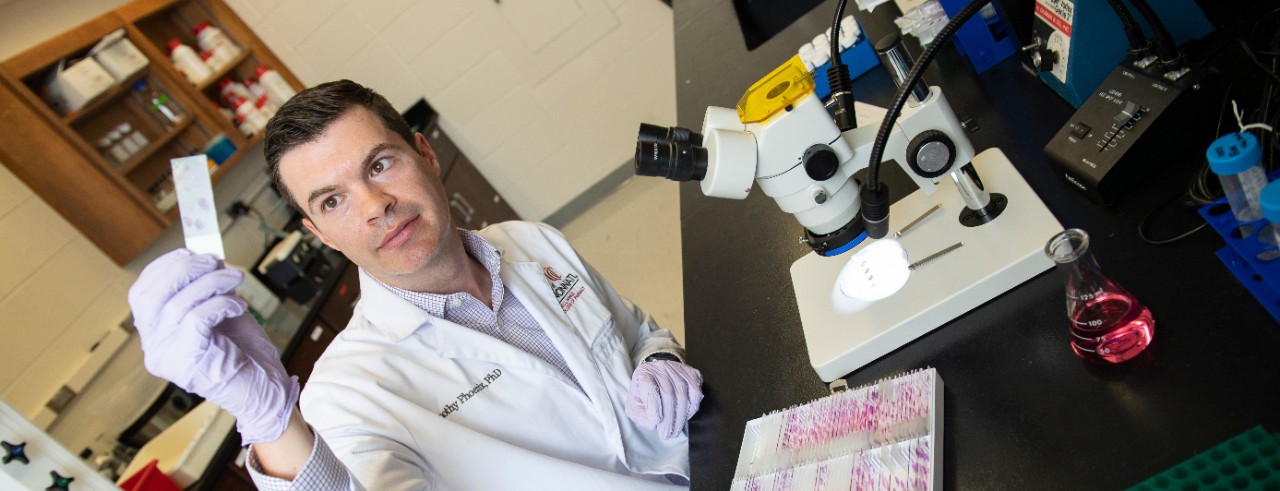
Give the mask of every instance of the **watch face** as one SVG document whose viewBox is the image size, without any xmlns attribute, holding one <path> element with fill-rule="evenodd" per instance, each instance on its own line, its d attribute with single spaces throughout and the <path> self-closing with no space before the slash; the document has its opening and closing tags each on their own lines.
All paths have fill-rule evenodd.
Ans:
<svg viewBox="0 0 1280 491">
<path fill-rule="evenodd" d="M 670 353 L 662 352 L 657 352 L 659 353 L 654 353 L 646 357 L 643 361 L 647 363 L 648 362 L 662 360 L 680 362 L 680 358 Z"/>
</svg>

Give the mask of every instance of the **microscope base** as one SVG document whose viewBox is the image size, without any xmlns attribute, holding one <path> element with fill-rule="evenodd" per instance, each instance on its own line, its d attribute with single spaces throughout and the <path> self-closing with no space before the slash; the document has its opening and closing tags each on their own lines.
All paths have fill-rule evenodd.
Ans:
<svg viewBox="0 0 1280 491">
<path fill-rule="evenodd" d="M 834 281 L 853 254 L 875 241 L 866 241 L 857 248 L 833 258 L 810 253 L 796 261 L 790 268 L 811 363 L 822 380 L 829 382 L 842 377 L 925 334 L 1054 266 L 1042 251 L 1048 238 L 1064 229 L 1000 150 L 993 148 L 980 153 L 972 161 L 988 190 L 1006 195 L 1009 207 L 993 221 L 977 227 L 962 226 L 959 219 L 964 206 L 955 185 L 940 184 L 931 197 L 918 191 L 892 205 L 893 231 L 915 219 L 937 204 L 942 207 L 899 238 L 912 263 L 961 241 L 963 246 L 914 269 L 903 289 L 886 298 L 869 304 L 842 295 Z"/>
</svg>

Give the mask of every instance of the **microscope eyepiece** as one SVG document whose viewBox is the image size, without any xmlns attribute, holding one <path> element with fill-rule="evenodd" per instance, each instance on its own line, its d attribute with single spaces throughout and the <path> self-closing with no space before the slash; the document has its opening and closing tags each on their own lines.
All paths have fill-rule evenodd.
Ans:
<svg viewBox="0 0 1280 491">
<path fill-rule="evenodd" d="M 675 127 L 664 127 L 646 124 L 641 124 L 637 138 L 635 161 L 635 171 L 636 175 L 662 177 L 670 180 L 679 181 L 702 180 L 706 174 L 708 164 L 707 150 L 701 146 L 702 135 L 685 128 Z"/>
<path fill-rule="evenodd" d="M 666 127 L 644 123 L 640 123 L 637 139 L 638 142 L 675 143 L 690 143 L 695 146 L 702 146 L 702 135 L 686 128 L 680 127 Z"/>
</svg>

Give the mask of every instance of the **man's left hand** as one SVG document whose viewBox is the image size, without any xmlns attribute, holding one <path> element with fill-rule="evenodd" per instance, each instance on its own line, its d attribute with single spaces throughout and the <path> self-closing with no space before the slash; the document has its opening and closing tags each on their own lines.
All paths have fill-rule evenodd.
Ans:
<svg viewBox="0 0 1280 491">
<path fill-rule="evenodd" d="M 701 388 L 703 380 L 698 370 L 679 362 L 663 360 L 658 360 L 640 364 L 633 374 L 626 409 L 627 416 L 640 426 L 656 430 L 662 439 L 670 439 L 679 434 L 687 421 L 697 412 L 703 396 Z"/>
</svg>

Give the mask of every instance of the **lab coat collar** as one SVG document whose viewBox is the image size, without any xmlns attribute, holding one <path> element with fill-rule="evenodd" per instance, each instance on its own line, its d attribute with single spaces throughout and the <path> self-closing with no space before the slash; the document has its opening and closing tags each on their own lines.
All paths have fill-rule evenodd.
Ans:
<svg viewBox="0 0 1280 491">
<path fill-rule="evenodd" d="M 361 313 L 371 326 L 393 341 L 398 342 L 406 338 L 422 326 L 431 322 L 434 318 L 425 311 L 397 295 L 370 275 L 361 267 L 359 273 L 362 300 L 360 302 Z M 378 308 L 364 308 L 369 305 L 376 305 Z"/>
</svg>

